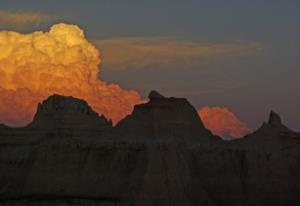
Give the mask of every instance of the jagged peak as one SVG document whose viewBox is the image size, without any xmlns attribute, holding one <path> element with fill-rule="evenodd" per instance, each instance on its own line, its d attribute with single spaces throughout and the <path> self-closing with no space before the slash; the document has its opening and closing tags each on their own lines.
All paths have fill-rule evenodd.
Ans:
<svg viewBox="0 0 300 206">
<path fill-rule="evenodd" d="M 167 97 L 165 97 L 158 92 L 154 90 L 153 90 L 149 93 L 148 97 L 150 100 L 159 99 L 163 99 Z"/>
<path fill-rule="evenodd" d="M 279 115 L 280 114 L 278 114 L 272 110 L 271 111 L 269 117 L 268 124 L 276 126 L 281 125 L 282 125 L 281 118 Z"/>
</svg>

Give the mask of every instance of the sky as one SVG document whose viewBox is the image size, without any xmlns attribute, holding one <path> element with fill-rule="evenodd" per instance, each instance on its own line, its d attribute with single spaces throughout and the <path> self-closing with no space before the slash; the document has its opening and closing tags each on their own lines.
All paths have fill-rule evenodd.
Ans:
<svg viewBox="0 0 300 206">
<path fill-rule="evenodd" d="M 270 109 L 274 110 L 280 114 L 284 123 L 293 129 L 300 131 L 300 94 L 300 0 L 255 0 L 251 1 L 241 0 L 194 0 L 180 1 L 154 0 L 150 1 L 142 0 L 121 1 L 113 0 L 93 0 L 85 1 L 57 0 L 46 1 L 34 0 L 0 0 L 0 30 L 12 30 L 24 33 L 40 30 L 47 31 L 51 25 L 61 22 L 79 25 L 84 31 L 87 39 L 99 48 L 101 56 L 101 78 L 108 82 L 117 83 L 126 89 L 135 89 L 142 97 L 146 97 L 149 91 L 154 89 L 167 96 L 185 97 L 197 108 L 208 106 L 228 107 L 232 111 L 251 129 L 259 127 L 263 121 L 267 120 Z"/>
</svg>

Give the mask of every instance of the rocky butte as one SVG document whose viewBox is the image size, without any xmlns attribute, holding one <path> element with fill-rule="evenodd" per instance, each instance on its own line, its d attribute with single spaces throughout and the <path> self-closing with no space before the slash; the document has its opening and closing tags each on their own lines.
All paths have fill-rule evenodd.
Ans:
<svg viewBox="0 0 300 206">
<path fill-rule="evenodd" d="M 53 95 L 38 105 L 37 111 L 32 123 L 22 128 L 11 128 L 0 124 L 0 205 L 88 205 L 169 206 L 194 206 L 207 205 L 213 206 L 268 205 L 277 206 L 286 205 L 300 205 L 300 134 L 290 130 L 282 123 L 279 115 L 272 111 L 268 122 L 263 124 L 258 130 L 240 139 L 232 141 L 224 141 L 205 128 L 194 107 L 184 98 L 165 97 L 152 90 L 147 103 L 136 105 L 133 112 L 122 120 L 114 127 L 104 116 L 100 116 L 83 100 L 57 95 Z"/>
<path fill-rule="evenodd" d="M 32 122 L 27 127 L 33 128 L 56 129 L 85 129 L 97 129 L 109 127 L 112 127 L 112 122 L 107 120 L 103 115 L 99 116 L 84 100 L 80 100 L 72 97 L 66 97 L 55 94 L 51 96 L 41 104 L 38 105 L 37 112 Z"/>
</svg>

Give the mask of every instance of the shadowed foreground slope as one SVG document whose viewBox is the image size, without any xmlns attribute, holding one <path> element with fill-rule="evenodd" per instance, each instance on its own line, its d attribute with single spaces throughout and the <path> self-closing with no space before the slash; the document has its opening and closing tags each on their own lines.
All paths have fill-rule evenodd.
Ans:
<svg viewBox="0 0 300 206">
<path fill-rule="evenodd" d="M 156 92 L 150 92 L 148 103 L 135 106 L 133 113 L 125 118 L 115 127 L 103 116 L 98 116 L 83 100 L 55 95 L 50 97 L 39 105 L 34 121 L 26 127 L 13 129 L 0 124 L 0 205 L 111 205 L 146 206 L 159 205 L 188 206 L 209 205 L 214 206 L 231 205 L 300 205 L 300 135 L 290 130 L 282 124 L 279 116 L 271 111 L 269 122 L 264 124 L 258 130 L 242 139 L 228 142 L 212 135 L 203 125 L 195 109 L 185 98 L 166 98 Z"/>
</svg>

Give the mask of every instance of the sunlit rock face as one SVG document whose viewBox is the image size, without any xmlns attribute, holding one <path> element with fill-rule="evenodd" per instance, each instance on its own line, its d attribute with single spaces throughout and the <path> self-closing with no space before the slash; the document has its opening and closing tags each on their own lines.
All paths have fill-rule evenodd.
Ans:
<svg viewBox="0 0 300 206">
<path fill-rule="evenodd" d="M 85 99 L 99 114 L 103 114 L 115 123 L 132 111 L 134 105 L 142 102 L 137 92 L 124 90 L 118 85 L 114 84 L 109 84 L 99 79 L 100 73 L 99 66 L 101 61 L 99 51 L 85 38 L 83 30 L 77 26 L 60 23 L 52 26 L 49 32 L 38 31 L 33 33 L 25 34 L 9 31 L 0 31 L 0 122 L 13 126 L 21 126 L 25 125 L 31 121 L 34 115 L 37 104 L 54 93 Z"/>
</svg>

